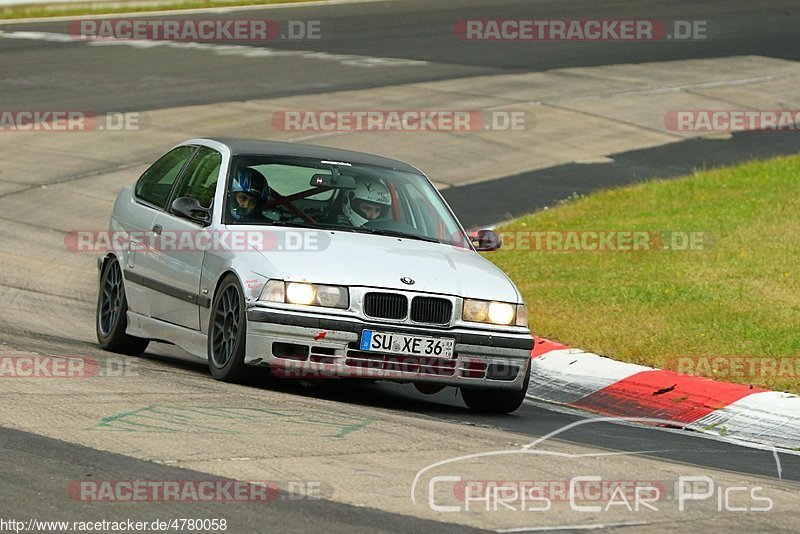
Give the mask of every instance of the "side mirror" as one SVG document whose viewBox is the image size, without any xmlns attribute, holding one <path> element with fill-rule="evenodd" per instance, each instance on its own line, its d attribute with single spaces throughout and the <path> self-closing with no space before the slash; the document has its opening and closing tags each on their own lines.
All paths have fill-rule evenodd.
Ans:
<svg viewBox="0 0 800 534">
<path fill-rule="evenodd" d="M 179 197 L 174 200 L 171 206 L 171 211 L 178 216 L 206 225 L 211 222 L 211 210 L 201 206 L 198 200 L 190 197 Z"/>
<path fill-rule="evenodd" d="M 485 252 L 498 250 L 502 245 L 502 241 L 500 235 L 493 230 L 488 229 L 484 229 L 469 233 L 470 239 L 477 251 Z"/>
</svg>

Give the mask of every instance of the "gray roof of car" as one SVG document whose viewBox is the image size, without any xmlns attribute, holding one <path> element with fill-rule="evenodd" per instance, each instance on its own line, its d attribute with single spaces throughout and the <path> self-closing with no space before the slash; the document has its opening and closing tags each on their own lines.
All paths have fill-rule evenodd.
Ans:
<svg viewBox="0 0 800 534">
<path fill-rule="evenodd" d="M 350 163 L 385 167 L 409 172 L 422 173 L 416 167 L 400 161 L 375 155 L 335 148 L 306 144 L 249 139 L 227 138 L 204 138 L 227 146 L 230 150 L 232 155 L 268 155 L 281 156 L 304 157 Z"/>
</svg>

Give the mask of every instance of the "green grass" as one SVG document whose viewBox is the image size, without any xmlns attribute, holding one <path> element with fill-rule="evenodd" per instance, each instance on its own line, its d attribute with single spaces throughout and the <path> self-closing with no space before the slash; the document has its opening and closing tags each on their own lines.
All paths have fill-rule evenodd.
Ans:
<svg viewBox="0 0 800 534">
<path fill-rule="evenodd" d="M 143 0 L 128 4 L 96 2 L 89 2 L 74 4 L 47 4 L 19 5 L 0 8 L 0 19 L 12 19 L 109 14 L 116 14 L 140 12 L 175 10 L 240 6 L 255 6 L 286 3 L 298 3 L 310 0 L 178 0 L 174 1 L 164 0 L 155 0 L 151 2 Z"/>
<path fill-rule="evenodd" d="M 780 158 L 702 172 L 675 180 L 655 181 L 568 200 L 562 205 L 509 222 L 500 231 L 633 230 L 702 232 L 713 237 L 704 250 L 679 251 L 599 252 L 498 250 L 485 256 L 507 272 L 516 281 L 528 304 L 531 327 L 535 334 L 620 360 L 664 368 L 675 368 L 675 358 L 724 356 L 792 359 L 795 371 L 800 352 L 800 156 Z M 723 379 L 787 391 L 800 392 L 799 376 L 754 375 L 744 372 Z"/>
</svg>

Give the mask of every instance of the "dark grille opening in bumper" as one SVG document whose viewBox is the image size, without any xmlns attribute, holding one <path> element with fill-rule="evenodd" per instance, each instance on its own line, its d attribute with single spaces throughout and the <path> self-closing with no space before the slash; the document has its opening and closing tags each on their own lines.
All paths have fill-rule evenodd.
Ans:
<svg viewBox="0 0 800 534">
<path fill-rule="evenodd" d="M 520 368 L 514 365 L 498 364 L 490 364 L 487 370 L 486 377 L 487 379 L 504 381 L 513 381 L 518 375 Z"/>
<path fill-rule="evenodd" d="M 431 297 L 414 297 L 411 306 L 411 317 L 412 321 L 421 323 L 440 324 L 444 325 L 450 322 L 452 314 L 452 302 L 446 299 Z"/>
<path fill-rule="evenodd" d="M 272 345 L 272 351 L 274 356 L 278 358 L 299 361 L 307 361 L 309 354 L 309 348 L 308 346 L 296 344 L 279 342 L 274 342 Z"/>
<path fill-rule="evenodd" d="M 406 318 L 408 307 L 408 299 L 403 295 L 391 293 L 385 293 L 371 292 L 364 295 L 364 312 L 366 316 L 377 318 L 399 320 Z"/>
</svg>

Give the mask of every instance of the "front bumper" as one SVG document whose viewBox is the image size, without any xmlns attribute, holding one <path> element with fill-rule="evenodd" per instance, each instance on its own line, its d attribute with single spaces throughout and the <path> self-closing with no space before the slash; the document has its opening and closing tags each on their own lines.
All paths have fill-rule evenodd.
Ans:
<svg viewBox="0 0 800 534">
<path fill-rule="evenodd" d="M 529 369 L 533 338 L 528 334 L 501 333 L 460 328 L 444 329 L 392 325 L 356 319 L 290 312 L 273 309 L 254 308 L 247 311 L 247 326 L 245 363 L 249 365 L 267 365 L 279 376 L 302 378 L 359 378 L 492 389 L 520 390 Z M 455 339 L 454 358 L 438 358 L 385 354 L 361 351 L 358 344 L 364 329 Z"/>
</svg>

